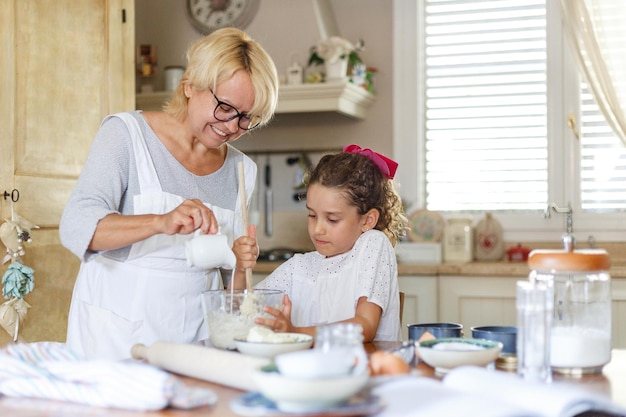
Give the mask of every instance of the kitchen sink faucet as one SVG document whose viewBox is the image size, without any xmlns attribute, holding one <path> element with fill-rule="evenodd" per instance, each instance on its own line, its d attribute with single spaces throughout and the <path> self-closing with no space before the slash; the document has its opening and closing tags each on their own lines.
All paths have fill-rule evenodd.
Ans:
<svg viewBox="0 0 626 417">
<path fill-rule="evenodd" d="M 570 202 L 567 208 L 560 207 L 554 203 L 549 203 L 548 206 L 544 212 L 544 218 L 551 218 L 551 211 L 558 213 L 565 213 L 567 216 L 567 220 L 566 233 L 562 237 L 562 239 L 565 251 L 570 252 L 574 250 L 575 242 L 575 238 L 573 234 L 573 218 L 572 216 L 573 212 Z"/>
</svg>

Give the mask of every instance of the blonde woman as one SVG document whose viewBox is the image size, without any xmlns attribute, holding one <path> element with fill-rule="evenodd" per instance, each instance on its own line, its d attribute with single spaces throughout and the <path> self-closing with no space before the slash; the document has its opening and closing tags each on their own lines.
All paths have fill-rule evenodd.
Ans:
<svg viewBox="0 0 626 417">
<path fill-rule="evenodd" d="M 248 203 L 253 192 L 257 169 L 252 160 L 228 144 L 250 131 L 267 124 L 273 116 L 276 107 L 279 83 L 275 65 L 265 50 L 245 33 L 235 28 L 221 29 L 198 40 L 188 49 L 186 70 L 170 101 L 163 111 L 118 113 L 105 118 L 96 136 L 82 172 L 64 211 L 60 226 L 61 240 L 82 262 L 73 293 L 68 322 L 67 345 L 87 358 L 121 359 L 130 357 L 130 349 L 134 343 L 150 344 L 158 340 L 189 343 L 205 339 L 200 292 L 224 287 L 219 269 L 206 271 L 187 266 L 183 243 L 198 233 L 226 233 L 237 258 L 236 272 L 243 280 L 244 269 L 254 265 L 258 253 L 253 226 L 246 235 L 242 229 L 237 176 L 237 163 L 243 160 Z"/>
</svg>

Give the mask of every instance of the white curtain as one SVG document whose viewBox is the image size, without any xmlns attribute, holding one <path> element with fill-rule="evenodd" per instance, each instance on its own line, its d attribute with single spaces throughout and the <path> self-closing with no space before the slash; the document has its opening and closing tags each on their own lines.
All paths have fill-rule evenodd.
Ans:
<svg viewBox="0 0 626 417">
<path fill-rule="evenodd" d="M 626 146 L 626 0 L 561 0 L 561 7 L 568 35 L 573 43 L 576 54 L 589 87 L 593 93 L 599 107 L 615 133 Z"/>
</svg>

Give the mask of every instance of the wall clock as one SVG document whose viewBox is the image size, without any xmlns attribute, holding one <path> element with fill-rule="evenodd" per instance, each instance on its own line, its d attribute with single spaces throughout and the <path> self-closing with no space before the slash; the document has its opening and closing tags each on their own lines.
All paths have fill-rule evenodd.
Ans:
<svg viewBox="0 0 626 417">
<path fill-rule="evenodd" d="M 252 21 L 257 12 L 259 4 L 259 0 L 187 0 L 186 5 L 187 14 L 193 26 L 203 34 L 207 34 L 218 29 L 225 27 L 235 27 L 243 29 Z"/>
</svg>

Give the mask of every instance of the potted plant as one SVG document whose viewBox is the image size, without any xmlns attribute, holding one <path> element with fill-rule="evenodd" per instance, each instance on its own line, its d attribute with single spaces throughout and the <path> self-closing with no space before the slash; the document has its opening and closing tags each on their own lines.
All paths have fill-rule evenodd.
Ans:
<svg viewBox="0 0 626 417">
<path fill-rule="evenodd" d="M 345 80 L 348 75 L 351 68 L 363 62 L 358 53 L 364 49 L 364 44 L 362 40 L 355 44 L 345 39 L 338 36 L 332 36 L 318 42 L 315 46 L 311 48 L 311 54 L 308 62 L 308 66 L 322 65 L 325 70 L 325 74 L 324 81 L 330 81 Z"/>
</svg>

